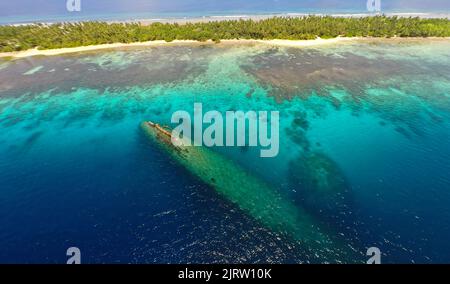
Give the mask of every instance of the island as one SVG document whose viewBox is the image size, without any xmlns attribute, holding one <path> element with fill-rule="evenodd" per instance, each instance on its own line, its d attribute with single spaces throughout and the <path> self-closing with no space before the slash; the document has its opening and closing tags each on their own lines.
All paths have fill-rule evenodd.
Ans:
<svg viewBox="0 0 450 284">
<path fill-rule="evenodd" d="M 362 17 L 339 17 L 310 15 L 302 17 L 274 17 L 260 20 L 248 19 L 201 22 L 171 23 L 151 23 L 131 22 L 115 23 L 92 21 L 84 22 L 47 24 L 43 23 L 0 26 L 0 52 L 3 57 L 22 51 L 86 47 L 90 49 L 96 49 L 101 45 L 107 48 L 130 44 L 146 44 L 166 42 L 181 42 L 190 41 L 201 42 L 212 41 L 218 43 L 222 40 L 259 40 L 263 41 L 286 40 L 290 41 L 363 37 L 389 38 L 396 37 L 450 37 L 450 19 L 387 16 L 383 15 Z M 40 54 L 35 51 L 30 55 Z"/>
</svg>

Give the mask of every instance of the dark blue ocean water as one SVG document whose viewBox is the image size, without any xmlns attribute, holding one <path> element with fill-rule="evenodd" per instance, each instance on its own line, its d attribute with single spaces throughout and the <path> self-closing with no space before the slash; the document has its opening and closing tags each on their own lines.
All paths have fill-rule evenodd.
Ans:
<svg viewBox="0 0 450 284">
<path fill-rule="evenodd" d="M 313 248 L 306 247 L 281 232 L 273 231 L 192 175 L 145 137 L 139 126 L 142 121 L 150 120 L 168 124 L 172 113 L 177 110 L 192 111 L 194 102 L 202 102 L 206 110 L 280 110 L 280 155 L 273 159 L 260 159 L 254 149 L 215 149 L 271 186 L 299 208 L 308 212 L 320 226 L 349 249 L 364 255 L 368 247 L 376 246 L 382 250 L 382 262 L 449 262 L 450 246 L 446 241 L 450 235 L 450 162 L 450 91 L 448 41 L 444 40 L 353 43 L 301 49 L 254 46 L 178 46 L 115 50 L 63 56 L 31 58 L 0 62 L 0 263 L 65 263 L 67 247 L 80 247 L 83 263 L 133 263 L 240 262 L 261 263 L 323 262 L 328 260 L 316 256 Z"/>
</svg>

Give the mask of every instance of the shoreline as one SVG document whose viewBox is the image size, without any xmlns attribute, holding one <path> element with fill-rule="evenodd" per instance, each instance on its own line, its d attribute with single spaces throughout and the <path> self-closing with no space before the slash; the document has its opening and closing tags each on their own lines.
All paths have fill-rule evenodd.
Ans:
<svg viewBox="0 0 450 284">
<path fill-rule="evenodd" d="M 53 49 L 40 50 L 36 48 L 22 51 L 0 53 L 0 58 L 8 58 L 17 59 L 36 56 L 52 56 L 101 50 L 131 47 L 146 47 L 178 45 L 202 45 L 209 44 L 213 45 L 228 44 L 262 44 L 271 46 L 286 47 L 307 47 L 358 41 L 381 40 L 387 41 L 400 40 L 404 41 L 409 40 L 450 40 L 450 38 L 440 38 L 436 37 L 420 38 L 381 38 L 359 37 L 335 37 L 337 38 L 325 39 L 319 38 L 311 40 L 283 40 L 279 39 L 267 40 L 245 39 L 221 40 L 219 44 L 211 40 L 204 42 L 192 40 L 176 40 L 169 42 L 163 40 L 129 43 L 116 43 L 85 46 Z"/>
<path fill-rule="evenodd" d="M 259 21 L 276 17 L 298 18 L 310 16 L 328 16 L 340 18 L 358 18 L 376 16 L 381 14 L 368 12 L 352 13 L 308 13 L 284 12 L 286 13 L 260 14 L 234 15 L 211 15 L 195 17 L 191 18 L 187 17 L 171 18 L 139 18 L 128 20 L 107 20 L 108 23 L 139 23 L 143 25 L 150 25 L 158 22 L 163 23 L 176 24 L 197 23 L 218 22 L 230 20 L 248 20 Z M 417 17 L 424 19 L 443 18 L 450 19 L 450 13 L 445 12 L 441 13 L 431 13 L 409 12 L 388 12 L 383 14 L 386 16 L 391 17 L 395 16 L 400 18 Z"/>
<path fill-rule="evenodd" d="M 131 47 L 145 47 L 179 45 L 184 45 L 227 44 L 250 44 L 258 43 L 276 46 L 295 47 L 303 47 L 329 44 L 360 39 L 361 38 L 351 38 L 337 37 L 339 38 L 327 39 L 318 38 L 313 40 L 249 40 L 245 39 L 225 40 L 221 40 L 220 43 L 215 43 L 214 41 L 210 40 L 203 42 L 192 40 L 175 40 L 171 42 L 167 42 L 163 40 L 129 43 L 119 43 L 105 44 L 85 46 L 66 48 L 40 50 L 36 48 L 17 52 L 8 52 L 0 53 L 0 58 L 4 58 L 7 57 L 16 59 L 37 56 L 52 56 L 66 54 L 100 50 Z"/>
<path fill-rule="evenodd" d="M 313 12 L 306 12 L 285 11 L 283 12 L 253 13 L 227 14 L 210 14 L 190 16 L 191 15 L 129 15 L 125 18 L 120 17 L 115 19 L 113 18 L 63 18 L 56 16 L 52 19 L 30 20 L 6 22 L 0 23 L 0 25 L 8 25 L 15 26 L 30 25 L 38 23 L 47 25 L 64 22 L 80 22 L 96 20 L 111 23 L 139 23 L 143 25 L 149 25 L 156 22 L 165 23 L 177 23 L 179 24 L 213 22 L 231 20 L 253 20 L 257 21 L 275 17 L 285 17 L 296 18 L 308 16 L 327 16 L 347 18 L 354 18 L 375 16 L 380 14 L 365 11 L 353 12 L 337 11 L 328 13 L 319 11 Z M 383 14 L 387 16 L 408 17 L 417 17 L 425 19 L 442 18 L 450 19 L 450 11 L 436 12 L 425 12 L 411 11 L 407 12 L 395 11 L 384 11 Z"/>
</svg>

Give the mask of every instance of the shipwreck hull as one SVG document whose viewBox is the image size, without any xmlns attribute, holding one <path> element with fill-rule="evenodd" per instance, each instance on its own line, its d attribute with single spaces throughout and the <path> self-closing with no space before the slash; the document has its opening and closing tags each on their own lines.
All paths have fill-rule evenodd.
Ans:
<svg viewBox="0 0 450 284">
<path fill-rule="evenodd" d="M 206 147 L 180 146 L 174 146 L 171 142 L 171 133 L 157 124 L 145 121 L 141 126 L 150 139 L 170 155 L 173 159 L 184 167 L 192 174 L 213 188 L 225 198 L 233 203 L 245 212 L 273 231 L 286 235 L 301 243 L 313 248 L 316 253 L 322 258 L 332 262 L 338 259 L 342 262 L 342 256 L 348 257 L 347 253 L 348 249 L 341 244 L 337 245 L 319 226 L 312 216 L 283 197 L 275 190 L 259 179 L 249 173 L 239 165 Z M 354 258 L 347 260 L 355 263 Z"/>
</svg>

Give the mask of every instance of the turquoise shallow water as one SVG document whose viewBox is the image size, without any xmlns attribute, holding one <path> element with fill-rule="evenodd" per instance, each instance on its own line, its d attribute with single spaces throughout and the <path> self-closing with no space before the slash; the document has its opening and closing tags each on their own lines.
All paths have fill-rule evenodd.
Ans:
<svg viewBox="0 0 450 284">
<path fill-rule="evenodd" d="M 171 114 L 179 109 L 193 113 L 193 103 L 202 102 L 204 111 L 253 110 L 280 110 L 280 154 L 274 159 L 259 159 L 259 148 L 217 148 L 213 150 L 238 164 L 308 215 L 347 251 L 363 256 L 367 248 L 374 246 L 381 248 L 384 262 L 449 262 L 450 246 L 445 240 L 450 236 L 450 181 L 448 175 L 450 171 L 450 89 L 448 40 L 396 40 L 358 42 L 310 48 L 281 48 L 259 45 L 224 45 L 176 46 L 125 49 L 50 57 L 39 57 L 0 62 L 0 224 L 0 262 L 64 262 L 68 246 L 79 246 L 87 262 L 163 263 L 196 262 L 272 262 L 276 263 L 346 261 L 331 244 L 326 250 L 337 253 L 333 259 L 326 258 L 310 246 L 264 225 L 231 201 L 192 175 L 147 139 L 139 127 L 141 121 L 150 120 L 169 125 Z"/>
</svg>

